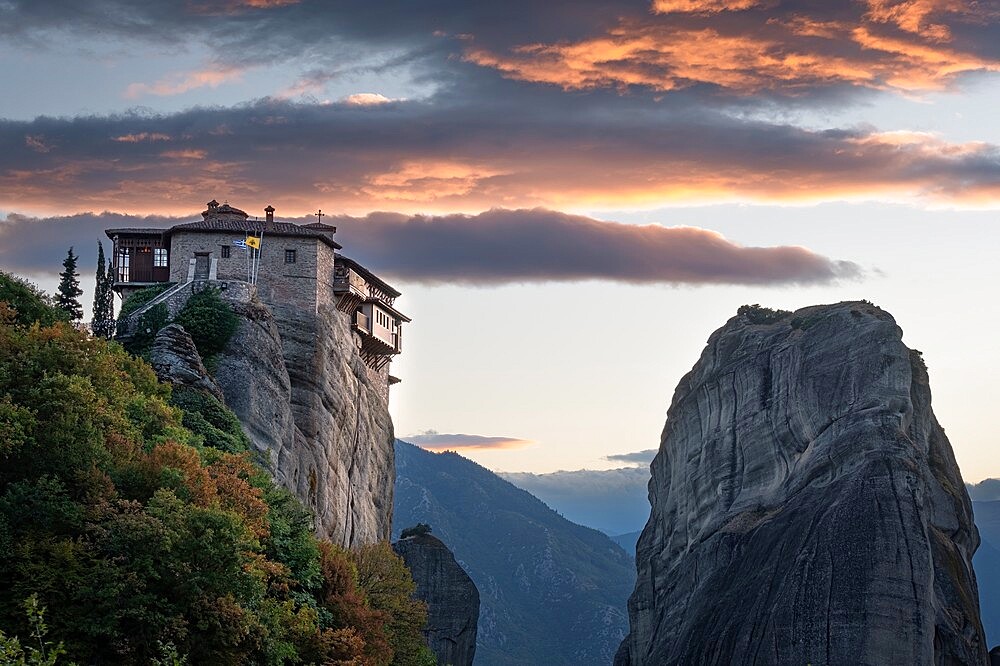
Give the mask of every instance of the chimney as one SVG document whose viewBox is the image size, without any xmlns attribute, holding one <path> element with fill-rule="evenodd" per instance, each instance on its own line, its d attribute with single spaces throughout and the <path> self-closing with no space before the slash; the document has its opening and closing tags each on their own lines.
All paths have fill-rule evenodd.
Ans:
<svg viewBox="0 0 1000 666">
<path fill-rule="evenodd" d="M 274 222 L 274 216 L 275 208 L 269 204 L 264 210 L 266 215 L 266 224 L 269 226 L 273 226 Z"/>
</svg>

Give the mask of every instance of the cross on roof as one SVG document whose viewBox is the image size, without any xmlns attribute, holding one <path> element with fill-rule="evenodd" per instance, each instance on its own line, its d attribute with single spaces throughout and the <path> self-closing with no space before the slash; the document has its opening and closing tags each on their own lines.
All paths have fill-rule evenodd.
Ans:
<svg viewBox="0 0 1000 666">
<path fill-rule="evenodd" d="M 321 218 L 327 214 L 323 213 L 321 209 L 320 209 L 313 215 L 316 215 L 318 224 L 319 223 L 323 223 L 322 222 Z"/>
</svg>

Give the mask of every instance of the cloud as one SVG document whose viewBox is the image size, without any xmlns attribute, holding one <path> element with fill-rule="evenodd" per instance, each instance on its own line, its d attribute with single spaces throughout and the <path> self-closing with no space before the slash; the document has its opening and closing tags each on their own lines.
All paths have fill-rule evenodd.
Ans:
<svg viewBox="0 0 1000 666">
<path fill-rule="evenodd" d="M 533 444 L 531 440 L 500 436 L 486 436 L 467 434 L 445 434 L 430 430 L 423 433 L 402 438 L 406 441 L 429 451 L 441 452 L 447 450 L 459 451 L 468 450 L 507 450 L 524 448 Z"/>
<path fill-rule="evenodd" d="M 912 134 L 909 141 L 869 128 L 810 130 L 772 122 L 736 118 L 696 106 L 675 105 L 652 114 L 641 100 L 617 100 L 614 118 L 601 94 L 581 100 L 542 91 L 501 101 L 457 100 L 448 96 L 373 105 L 291 103 L 272 100 L 231 108 L 201 108 L 165 115 L 137 114 L 0 122 L 0 198 L 7 208 L 50 214 L 113 207 L 119 212 L 180 214 L 211 191 L 240 201 L 264 195 L 299 213 L 320 208 L 356 213 L 382 209 L 410 212 L 476 211 L 496 206 L 591 209 L 756 201 L 770 203 L 866 199 L 976 205 L 994 200 L 1000 190 L 1000 148 L 986 143 L 953 144 L 931 135 Z M 203 151 L 197 164 L 162 159 L 152 135 L 172 136 L 171 151 Z M 25 137 L 44 137 L 45 153 L 26 143 Z M 129 136 L 148 138 L 131 142 L 111 139 Z"/>
<path fill-rule="evenodd" d="M 173 96 L 204 87 L 214 88 L 226 83 L 240 80 L 245 72 L 245 68 L 237 67 L 223 67 L 219 68 L 211 68 L 190 72 L 181 72 L 172 74 L 152 84 L 142 83 L 133 83 L 127 86 L 124 94 L 126 98 L 133 99 L 146 95 L 165 96 Z"/>
<path fill-rule="evenodd" d="M 397 101 L 378 93 L 354 93 L 343 98 L 342 102 L 346 104 L 360 106 L 370 106 L 388 103 Z"/>
<path fill-rule="evenodd" d="M 800 246 L 743 247 L 717 233 L 700 228 L 621 224 L 543 209 L 515 210 L 494 209 L 477 215 L 409 216 L 391 213 L 377 213 L 359 218 L 340 216 L 331 219 L 340 229 L 338 236 L 346 254 L 360 260 L 387 277 L 411 283 L 481 285 L 602 280 L 630 283 L 709 284 L 814 284 L 861 277 L 861 269 L 851 262 L 831 260 Z M 186 218 L 144 217 L 92 213 L 42 219 L 12 213 L 0 225 L 0 263 L 17 271 L 33 273 L 58 270 L 58 261 L 68 244 L 93 248 L 107 227 L 170 226 Z"/>
<path fill-rule="evenodd" d="M 497 69 L 505 76 L 522 81 L 555 85 L 567 90 L 643 87 L 663 93 L 705 85 L 729 94 L 747 96 L 765 92 L 789 96 L 837 86 L 880 90 L 891 89 L 908 93 L 949 88 L 959 76 L 973 72 L 1000 71 L 1000 58 L 950 43 L 951 34 L 946 25 L 925 23 L 934 10 L 955 14 L 951 2 L 914 2 L 891 6 L 882 0 L 870 0 L 868 14 L 848 20 L 829 20 L 801 15 L 784 16 L 772 10 L 741 16 L 741 21 L 695 20 L 681 22 L 647 18 L 625 20 L 605 32 L 574 41 L 522 44 L 500 52 L 471 46 L 465 58 L 478 65 Z M 713 13 L 727 9 L 747 9 L 757 3 L 685 2 L 657 3 L 661 11 L 699 11 Z M 882 26 L 889 21 L 901 29 L 887 32 Z"/>
<path fill-rule="evenodd" d="M 659 449 L 649 449 L 640 451 L 621 454 L 611 454 L 605 457 L 608 460 L 614 462 L 622 462 L 632 464 L 639 466 L 648 466 L 651 462 L 657 453 Z"/>
<path fill-rule="evenodd" d="M 173 139 L 170 136 L 159 132 L 139 132 L 141 133 L 130 134 L 126 134 L 119 136 L 113 137 L 112 140 L 117 142 L 136 143 L 150 141 L 169 141 Z"/>
</svg>

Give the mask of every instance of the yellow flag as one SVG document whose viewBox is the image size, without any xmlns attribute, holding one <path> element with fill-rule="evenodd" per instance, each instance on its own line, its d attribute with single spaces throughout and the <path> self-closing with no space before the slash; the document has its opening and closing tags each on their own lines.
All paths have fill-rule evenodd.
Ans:
<svg viewBox="0 0 1000 666">
<path fill-rule="evenodd" d="M 247 236 L 245 240 L 247 246 L 256 249 L 260 249 L 261 241 L 259 237 Z"/>
</svg>

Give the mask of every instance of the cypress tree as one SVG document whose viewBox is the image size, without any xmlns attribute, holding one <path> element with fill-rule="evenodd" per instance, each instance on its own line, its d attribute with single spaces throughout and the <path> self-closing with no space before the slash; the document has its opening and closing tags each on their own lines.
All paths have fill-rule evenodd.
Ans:
<svg viewBox="0 0 1000 666">
<path fill-rule="evenodd" d="M 113 333 L 113 296 L 111 290 L 111 283 L 108 278 L 112 276 L 112 269 L 109 264 L 106 268 L 103 244 L 99 242 L 93 309 L 93 319 L 91 329 L 94 336 L 99 337 L 110 338 Z"/>
<path fill-rule="evenodd" d="M 105 295 L 106 301 L 105 306 L 108 319 L 108 324 L 107 337 L 113 337 L 115 333 L 115 301 L 114 303 L 115 293 L 113 287 L 115 280 L 115 273 L 112 259 L 108 259 L 106 267 L 105 278 Z"/>
<path fill-rule="evenodd" d="M 64 270 L 60 274 L 60 281 L 55 299 L 56 306 L 66 312 L 72 322 L 81 319 L 83 315 L 83 309 L 78 299 L 83 292 L 79 285 L 79 275 L 77 271 L 77 256 L 72 252 L 74 248 L 70 247 L 66 258 L 63 263 Z"/>
</svg>

